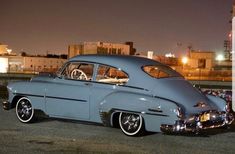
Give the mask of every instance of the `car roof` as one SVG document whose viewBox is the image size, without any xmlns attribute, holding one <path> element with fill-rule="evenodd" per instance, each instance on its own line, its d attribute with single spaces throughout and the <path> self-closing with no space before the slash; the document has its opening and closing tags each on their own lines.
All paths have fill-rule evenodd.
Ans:
<svg viewBox="0 0 235 154">
<path fill-rule="evenodd" d="M 118 68 L 125 69 L 131 68 L 134 66 L 135 68 L 139 66 L 152 65 L 164 65 L 159 62 L 143 57 L 136 56 L 122 55 L 78 55 L 80 56 L 76 56 L 70 59 L 69 61 L 85 61 L 90 62 L 103 64 L 113 66 Z"/>
</svg>

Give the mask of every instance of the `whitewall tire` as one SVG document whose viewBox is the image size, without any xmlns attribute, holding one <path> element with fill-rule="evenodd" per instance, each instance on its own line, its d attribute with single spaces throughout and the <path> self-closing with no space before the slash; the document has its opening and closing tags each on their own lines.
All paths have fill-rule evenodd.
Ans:
<svg viewBox="0 0 235 154">
<path fill-rule="evenodd" d="M 127 113 L 121 112 L 119 116 L 119 123 L 120 127 L 124 134 L 128 135 L 129 136 L 136 136 L 142 134 L 144 130 L 143 125 L 144 127 L 143 120 L 143 119 L 141 115 L 131 113 Z"/>
<path fill-rule="evenodd" d="M 24 97 L 20 98 L 17 102 L 16 107 L 16 113 L 17 117 L 21 122 L 25 123 L 29 123 L 33 121 L 34 117 L 34 110 L 30 100 L 26 97 Z"/>
</svg>

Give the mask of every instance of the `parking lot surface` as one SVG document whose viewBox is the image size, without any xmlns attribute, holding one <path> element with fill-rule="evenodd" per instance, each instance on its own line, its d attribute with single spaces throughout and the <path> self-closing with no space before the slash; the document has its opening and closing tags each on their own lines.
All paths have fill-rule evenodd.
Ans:
<svg viewBox="0 0 235 154">
<path fill-rule="evenodd" d="M 223 129 L 218 129 L 214 130 L 209 133 L 198 136 L 190 135 L 165 135 L 161 133 L 148 133 L 147 135 L 140 137 L 128 137 L 123 134 L 120 129 L 105 127 L 100 125 L 81 122 L 75 122 L 53 119 L 43 118 L 34 123 L 26 124 L 20 123 L 15 114 L 15 110 L 6 111 L 2 109 L 2 105 L 0 105 L 0 153 L 75 153 L 168 153 L 198 153 L 202 154 L 211 153 L 234 153 L 235 149 L 235 124 L 233 124 L 229 130 Z"/>
</svg>

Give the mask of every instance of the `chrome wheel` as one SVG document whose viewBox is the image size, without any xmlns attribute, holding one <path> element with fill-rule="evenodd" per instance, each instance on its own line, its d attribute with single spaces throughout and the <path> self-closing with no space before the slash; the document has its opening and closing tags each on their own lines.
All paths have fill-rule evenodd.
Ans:
<svg viewBox="0 0 235 154">
<path fill-rule="evenodd" d="M 142 129 L 143 123 L 143 121 L 141 116 L 136 114 L 126 113 L 120 113 L 119 118 L 119 124 L 124 134 L 129 135 L 127 136 L 132 136 L 139 135 L 143 128 Z"/>
<path fill-rule="evenodd" d="M 21 97 L 23 98 L 19 99 L 16 105 L 16 114 L 19 120 L 24 123 L 32 122 L 34 114 L 34 110 L 31 103 L 29 99 L 25 97 Z"/>
</svg>

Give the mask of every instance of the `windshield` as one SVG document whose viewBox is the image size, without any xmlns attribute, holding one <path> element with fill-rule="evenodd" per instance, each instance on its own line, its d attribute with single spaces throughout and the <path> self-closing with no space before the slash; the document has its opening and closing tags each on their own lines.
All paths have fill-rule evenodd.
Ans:
<svg viewBox="0 0 235 154">
<path fill-rule="evenodd" d="M 167 66 L 161 65 L 153 66 L 155 65 L 151 65 L 149 66 L 144 66 L 142 67 L 143 71 L 152 77 L 159 79 L 162 78 L 179 77 L 183 77 L 182 78 L 184 77 L 177 72 L 171 68 Z"/>
</svg>

